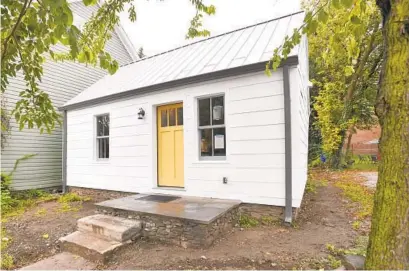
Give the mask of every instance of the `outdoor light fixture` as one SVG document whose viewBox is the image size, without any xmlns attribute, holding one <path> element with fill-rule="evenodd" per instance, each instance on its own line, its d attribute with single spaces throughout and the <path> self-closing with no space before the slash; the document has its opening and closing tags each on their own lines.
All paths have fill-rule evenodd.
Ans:
<svg viewBox="0 0 409 271">
<path fill-rule="evenodd" d="M 143 119 L 145 115 L 145 112 L 143 108 L 139 108 L 138 117 L 138 119 Z"/>
</svg>

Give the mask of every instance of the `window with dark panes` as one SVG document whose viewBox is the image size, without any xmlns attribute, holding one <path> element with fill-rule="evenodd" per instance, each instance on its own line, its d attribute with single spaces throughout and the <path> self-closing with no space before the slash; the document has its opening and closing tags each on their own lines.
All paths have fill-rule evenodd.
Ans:
<svg viewBox="0 0 409 271">
<path fill-rule="evenodd" d="M 96 143 L 97 151 L 97 158 L 100 159 L 105 159 L 109 158 L 109 135 L 110 121 L 109 114 L 105 114 L 96 117 L 96 133 L 97 145 Z"/>
<path fill-rule="evenodd" d="M 224 96 L 216 96 L 214 97 L 206 98 L 198 100 L 199 127 L 200 149 L 200 158 L 206 159 L 208 157 L 210 160 L 213 157 L 226 157 L 226 134 L 225 127 L 224 104 Z"/>
</svg>

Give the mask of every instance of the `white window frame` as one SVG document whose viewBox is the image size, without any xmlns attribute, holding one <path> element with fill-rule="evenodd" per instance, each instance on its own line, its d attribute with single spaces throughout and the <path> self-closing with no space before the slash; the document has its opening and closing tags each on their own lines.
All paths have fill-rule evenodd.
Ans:
<svg viewBox="0 0 409 271">
<path fill-rule="evenodd" d="M 198 152 L 199 160 L 202 161 L 222 161 L 226 160 L 227 152 L 227 144 L 226 121 L 226 116 L 225 111 L 226 105 L 226 101 L 224 93 L 220 93 L 218 94 L 213 94 L 208 96 L 197 98 L 197 116 L 198 138 Z M 219 97 L 223 97 L 223 113 L 224 123 L 225 124 L 200 126 L 200 110 L 199 101 L 209 99 L 210 101 L 210 120 L 212 121 L 212 117 L 213 112 L 212 107 L 212 98 L 216 98 Z M 219 128 L 225 128 L 225 144 L 226 154 L 223 156 L 215 156 L 214 153 L 214 145 L 213 147 L 214 141 L 213 143 L 214 137 L 213 130 Z M 201 130 L 205 130 L 203 129 L 212 129 L 212 156 L 202 156 L 201 153 Z"/>
<path fill-rule="evenodd" d="M 109 153 L 109 156 L 104 158 L 100 158 L 99 151 L 99 144 L 98 144 L 100 139 L 108 138 L 108 150 L 111 150 L 110 149 L 110 133 L 111 133 L 110 129 L 111 125 L 111 121 L 110 114 L 108 113 L 104 113 L 95 116 L 95 132 L 94 130 L 95 138 L 95 150 L 96 160 L 101 161 L 105 161 L 109 160 L 110 152 L 111 151 L 107 152 Z M 109 134 L 106 136 L 98 136 L 98 117 L 108 116 L 109 118 L 109 125 L 108 130 L 109 128 Z"/>
</svg>

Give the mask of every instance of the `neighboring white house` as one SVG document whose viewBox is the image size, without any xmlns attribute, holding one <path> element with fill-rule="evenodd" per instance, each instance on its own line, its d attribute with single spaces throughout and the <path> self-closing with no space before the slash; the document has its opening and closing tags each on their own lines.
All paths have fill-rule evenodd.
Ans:
<svg viewBox="0 0 409 271">
<path fill-rule="evenodd" d="M 286 35 L 291 35 L 302 23 L 305 14 L 299 12 L 193 43 L 122 67 L 112 76 L 108 75 L 65 104 L 61 109 L 65 111 L 66 126 L 65 133 L 64 177 L 67 186 L 134 192 L 154 193 L 234 199 L 238 199 L 244 202 L 285 206 L 287 218 L 291 220 L 291 207 L 300 207 L 307 176 L 308 122 L 309 118 L 309 81 L 307 40 L 304 35 L 301 43 L 269 78 L 265 73 L 265 63 L 272 55 L 275 48 L 281 45 Z"/>
<path fill-rule="evenodd" d="M 60 126 L 50 134 L 40 134 L 39 129 L 24 129 L 20 131 L 14 120 L 11 116 L 11 130 L 6 142 L 5 147 L 1 152 L 1 171 L 10 173 L 16 160 L 27 154 L 35 154 L 37 155 L 20 163 L 13 176 L 12 189 L 21 190 L 37 188 L 61 187 L 62 183 L 62 130 Z M 107 74 L 102 69 L 71 62 L 55 62 L 49 59 L 44 63 L 44 74 L 39 87 L 48 93 L 54 105 L 59 107 Z M 136 60 L 136 52 L 121 27 L 117 27 L 105 49 L 122 65 Z M 19 99 L 19 93 L 26 88 L 26 84 L 21 73 L 15 78 L 9 78 L 10 83 L 4 95 L 7 109 L 11 111 Z M 80 26 L 97 10 L 97 6 L 85 7 L 81 1 L 71 1 L 70 6 L 74 14 L 74 23 Z M 59 45 L 55 50 L 66 50 L 63 46 Z"/>
</svg>

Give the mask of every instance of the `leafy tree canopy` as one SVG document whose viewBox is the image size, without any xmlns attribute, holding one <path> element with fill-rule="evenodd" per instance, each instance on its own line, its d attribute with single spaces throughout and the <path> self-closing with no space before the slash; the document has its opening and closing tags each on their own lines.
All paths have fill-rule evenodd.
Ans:
<svg viewBox="0 0 409 271">
<path fill-rule="evenodd" d="M 119 21 L 119 13 L 127 9 L 131 21 L 136 21 L 136 11 L 132 0 L 109 0 L 101 2 L 97 12 L 86 22 L 84 26 L 80 29 L 73 24 L 73 13 L 67 0 L 3 0 L 1 6 L 1 93 L 5 92 L 9 83 L 9 79 L 22 72 L 27 89 L 19 93 L 19 100 L 16 104 L 13 114 L 21 129 L 25 127 L 32 128 L 36 126 L 41 132 L 45 130 L 50 133 L 57 124 L 61 123 L 61 119 L 47 93 L 39 87 L 43 73 L 43 65 L 46 59 L 50 58 L 56 61 L 76 61 L 87 64 L 96 65 L 112 74 L 118 69 L 118 62 L 114 59 L 104 50 L 106 42 L 110 39 L 110 35 Z M 210 15 L 215 13 L 215 6 L 203 4 L 202 0 L 189 0 L 197 11 L 192 21 L 187 35 L 189 38 L 210 35 L 209 31 L 202 29 L 201 20 L 204 14 Z M 98 0 L 82 0 L 86 6 L 97 5 Z M 66 52 L 57 52 L 54 47 L 61 44 L 66 47 Z"/>
<path fill-rule="evenodd" d="M 325 1 L 313 2 L 309 1 L 306 5 L 307 10 L 313 12 L 320 9 L 317 16 L 323 23 L 318 24 L 314 33 L 309 38 L 309 54 L 311 70 L 311 79 L 318 94 L 314 99 L 314 108 L 317 113 L 317 124 L 320 130 L 323 141 L 322 149 L 328 154 L 332 154 L 338 150 L 344 141 L 345 131 L 357 128 L 365 129 L 376 123 L 374 108 L 382 56 L 382 37 L 379 24 L 380 16 L 374 1 L 368 2 L 369 5 L 359 5 L 359 17 L 347 9 L 332 9 Z"/>
</svg>

